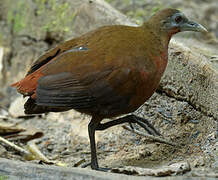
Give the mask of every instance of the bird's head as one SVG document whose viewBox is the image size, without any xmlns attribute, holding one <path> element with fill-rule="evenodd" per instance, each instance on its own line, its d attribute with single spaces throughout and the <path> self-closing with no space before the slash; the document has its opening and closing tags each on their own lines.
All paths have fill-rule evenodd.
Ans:
<svg viewBox="0 0 218 180">
<path fill-rule="evenodd" d="M 181 12 L 179 10 L 173 9 L 167 8 L 169 9 L 165 9 L 158 12 L 150 18 L 149 22 L 152 22 L 157 29 L 158 27 L 160 31 L 163 32 L 167 33 L 170 37 L 171 36 L 176 33 L 184 31 L 192 31 L 203 32 L 207 32 L 206 28 L 205 28 L 200 24 L 193 21 L 191 21 Z"/>
</svg>

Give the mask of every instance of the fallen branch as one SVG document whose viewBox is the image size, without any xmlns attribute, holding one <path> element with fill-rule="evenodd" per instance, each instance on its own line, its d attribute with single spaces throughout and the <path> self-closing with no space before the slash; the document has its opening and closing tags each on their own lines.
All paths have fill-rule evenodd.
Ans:
<svg viewBox="0 0 218 180">
<path fill-rule="evenodd" d="M 40 160 L 48 164 L 53 164 L 55 163 L 49 160 L 42 154 L 33 141 L 28 143 L 28 147 L 27 145 L 28 150 L 25 150 L 25 149 L 18 146 L 4 138 L 0 136 L 0 142 L 1 142 L 12 148 L 17 151 L 21 154 L 23 155 L 26 160 Z"/>
<path fill-rule="evenodd" d="M 24 155 L 30 157 L 32 156 L 31 153 L 20 147 L 5 139 L 0 136 L 0 142 L 1 142 L 14 149 Z"/>
<path fill-rule="evenodd" d="M 54 162 L 50 161 L 47 157 L 46 158 L 44 154 L 42 154 L 42 153 L 38 148 L 34 141 L 30 141 L 29 143 L 28 141 L 27 148 L 32 155 L 34 155 L 35 159 L 40 160 L 43 162 L 47 163 L 48 164 L 54 164 Z"/>
</svg>

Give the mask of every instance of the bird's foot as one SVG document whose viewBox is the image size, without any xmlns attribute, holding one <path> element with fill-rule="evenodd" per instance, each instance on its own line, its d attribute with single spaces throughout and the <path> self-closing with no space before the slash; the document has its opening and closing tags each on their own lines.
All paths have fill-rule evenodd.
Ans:
<svg viewBox="0 0 218 180">
<path fill-rule="evenodd" d="M 85 167 L 91 166 L 92 169 L 95 170 L 100 171 L 107 172 L 111 170 L 111 168 L 102 168 L 97 166 L 96 168 L 96 166 L 92 166 L 91 164 L 91 162 L 89 163 L 87 163 L 81 166 L 83 168 L 87 168 Z"/>
<path fill-rule="evenodd" d="M 83 168 L 85 168 L 91 165 L 90 161 L 89 163 L 87 163 L 81 166 Z"/>
<path fill-rule="evenodd" d="M 134 128 L 131 122 L 129 122 L 129 126 L 130 126 L 133 131 L 134 129 Z"/>
<path fill-rule="evenodd" d="M 112 169 L 110 168 L 105 168 L 100 167 L 96 168 L 91 168 L 94 170 L 105 172 L 108 172 Z"/>
</svg>

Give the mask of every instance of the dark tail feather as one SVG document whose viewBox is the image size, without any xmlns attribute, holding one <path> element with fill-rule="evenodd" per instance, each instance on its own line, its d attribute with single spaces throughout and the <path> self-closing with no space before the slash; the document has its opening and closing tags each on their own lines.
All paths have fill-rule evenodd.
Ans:
<svg viewBox="0 0 218 180">
<path fill-rule="evenodd" d="M 29 98 L 24 105 L 25 113 L 26 114 L 39 114 L 44 113 L 46 112 L 44 107 L 40 106 L 37 106 L 36 101 L 34 99 L 30 98 Z"/>
<path fill-rule="evenodd" d="M 24 105 L 25 113 L 26 114 L 40 114 L 48 112 L 60 112 L 69 110 L 72 108 L 60 107 L 55 107 L 41 106 L 37 105 L 35 99 L 33 99 L 30 97 L 26 102 Z"/>
</svg>

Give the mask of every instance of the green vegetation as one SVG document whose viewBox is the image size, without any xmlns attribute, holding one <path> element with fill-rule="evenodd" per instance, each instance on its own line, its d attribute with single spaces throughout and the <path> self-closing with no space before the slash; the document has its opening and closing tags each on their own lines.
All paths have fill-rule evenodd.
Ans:
<svg viewBox="0 0 218 180">
<path fill-rule="evenodd" d="M 0 175 L 0 180 L 8 180 L 8 176 L 2 175 Z"/>
<path fill-rule="evenodd" d="M 30 3 L 30 1 L 16 0 L 18 1 L 10 0 L 4 0 L 7 7 L 7 21 L 9 25 L 13 28 L 13 32 L 16 33 L 26 34 L 26 32 L 36 35 L 43 31 L 46 32 L 57 32 L 60 34 L 69 33 L 73 28 L 73 23 L 76 13 L 77 12 L 72 12 L 71 4 L 67 1 L 47 0 L 37 0 L 33 1 L 34 4 Z M 141 24 L 148 17 L 163 7 L 162 1 L 155 1 L 155 5 L 152 7 L 143 0 L 136 0 L 138 1 L 130 0 L 119 0 L 121 1 L 113 0 L 105 0 L 115 7 L 120 7 L 119 10 L 125 14 L 133 19 L 136 23 Z M 35 21 L 31 20 L 35 19 Z"/>
<path fill-rule="evenodd" d="M 18 1 L 16 4 L 16 6 L 12 6 L 10 10 L 8 11 L 7 18 L 8 24 L 12 24 L 13 26 L 13 28 L 14 32 L 18 32 L 24 28 L 26 27 L 27 18 L 29 17 L 26 16 L 27 10 L 28 12 L 28 7 L 26 6 L 24 1 Z"/>
<path fill-rule="evenodd" d="M 7 23 L 13 28 L 13 32 L 18 33 L 24 30 L 27 31 L 37 33 L 38 30 L 43 31 L 54 32 L 58 31 L 60 33 L 69 32 L 72 28 L 72 23 L 75 16 L 75 12 L 72 12 L 72 8 L 71 10 L 70 5 L 68 2 L 62 2 L 54 0 L 36 0 L 34 1 L 35 5 L 32 4 L 28 1 L 19 0 L 17 1 L 10 0 L 6 1 L 8 11 L 7 16 Z M 36 22 L 31 20 L 36 19 Z M 33 17 L 37 15 L 37 18 Z"/>
<path fill-rule="evenodd" d="M 37 7 L 38 7 L 37 11 L 37 15 L 42 16 L 44 15 L 45 16 L 49 19 L 46 23 L 43 24 L 42 29 L 50 32 L 53 31 L 62 31 L 67 32 L 70 30 L 69 27 L 69 23 L 72 22 L 75 16 L 75 13 L 72 13 L 70 9 L 70 5 L 67 2 L 60 4 L 55 0 L 48 0 L 50 1 L 42 0 L 36 0 Z"/>
<path fill-rule="evenodd" d="M 155 3 L 151 6 L 151 3 L 147 3 L 146 1 L 142 0 L 119 0 L 121 1 L 113 0 L 105 0 L 113 6 L 116 7 L 118 7 L 121 12 L 122 12 L 133 19 L 137 24 L 141 24 L 143 22 L 149 17 L 164 7 L 163 2 L 159 0 L 153 2 Z"/>
</svg>

